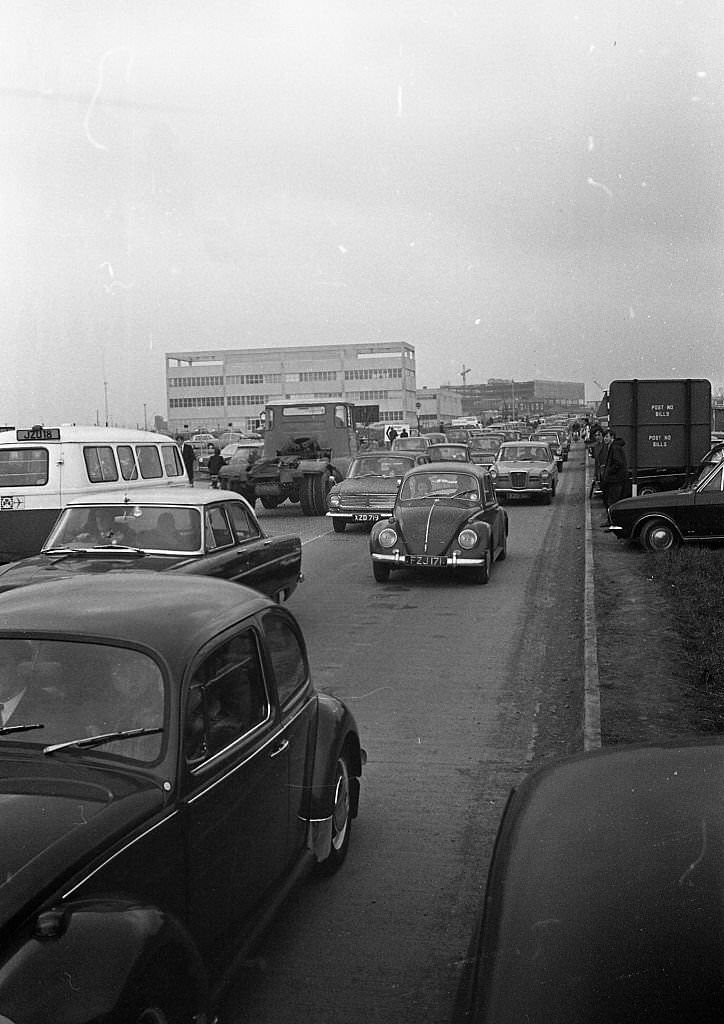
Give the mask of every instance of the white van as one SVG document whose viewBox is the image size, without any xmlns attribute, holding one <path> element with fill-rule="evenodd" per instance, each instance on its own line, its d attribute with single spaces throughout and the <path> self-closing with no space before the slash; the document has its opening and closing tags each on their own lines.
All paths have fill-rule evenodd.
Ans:
<svg viewBox="0 0 724 1024">
<path fill-rule="evenodd" d="M 56 427 L 37 426 L 0 432 L 0 562 L 12 561 L 38 552 L 62 508 L 69 500 L 91 494 L 96 490 L 117 489 L 123 493 L 146 487 L 157 487 L 162 483 L 188 485 L 188 479 L 178 447 L 170 437 L 141 430 L 76 425 Z"/>
</svg>

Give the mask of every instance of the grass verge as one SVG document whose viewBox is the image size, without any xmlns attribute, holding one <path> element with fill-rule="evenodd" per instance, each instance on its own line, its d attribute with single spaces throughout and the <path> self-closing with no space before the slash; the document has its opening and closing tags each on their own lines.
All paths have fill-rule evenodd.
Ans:
<svg viewBox="0 0 724 1024">
<path fill-rule="evenodd" d="M 724 702 L 724 551 L 704 548 L 685 547 L 662 556 L 651 555 L 652 577 L 660 583 L 670 599 L 672 615 L 693 671 L 693 681 L 715 700 Z"/>
</svg>

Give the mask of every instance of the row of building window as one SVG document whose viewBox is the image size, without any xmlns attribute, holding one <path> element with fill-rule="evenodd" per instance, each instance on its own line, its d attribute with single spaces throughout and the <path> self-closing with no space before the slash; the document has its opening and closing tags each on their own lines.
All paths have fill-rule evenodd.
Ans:
<svg viewBox="0 0 724 1024">
<path fill-rule="evenodd" d="M 221 386 L 224 382 L 223 376 L 219 375 L 211 376 L 169 377 L 169 387 L 208 386 Z"/>
<path fill-rule="evenodd" d="M 387 379 L 402 378 L 403 372 L 402 367 L 381 368 L 377 368 L 345 370 L 345 381 L 358 380 Z"/>
</svg>

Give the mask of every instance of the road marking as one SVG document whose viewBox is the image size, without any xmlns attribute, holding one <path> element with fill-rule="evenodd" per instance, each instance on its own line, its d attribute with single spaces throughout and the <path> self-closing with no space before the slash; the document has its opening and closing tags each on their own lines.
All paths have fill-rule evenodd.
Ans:
<svg viewBox="0 0 724 1024">
<path fill-rule="evenodd" d="M 590 487 L 591 470 L 587 450 L 585 454 L 585 521 L 584 616 L 584 751 L 601 748 L 601 717 L 595 609 L 593 545 L 592 534 Z"/>
</svg>

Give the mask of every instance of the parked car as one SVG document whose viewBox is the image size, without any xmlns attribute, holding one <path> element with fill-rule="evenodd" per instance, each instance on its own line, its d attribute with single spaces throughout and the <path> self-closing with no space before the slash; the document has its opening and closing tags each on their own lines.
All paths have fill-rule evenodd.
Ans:
<svg viewBox="0 0 724 1024">
<path fill-rule="evenodd" d="M 0 730 L 0 798 L 3 807 L 0 852 L 0 1020 L 36 1024 L 55 1022 L 211 1022 L 221 990 L 244 960 L 273 908 L 306 871 L 333 872 L 344 863 L 357 810 L 364 755 L 353 716 L 340 700 L 313 687 L 303 635 L 292 614 L 251 590 L 217 580 L 150 573 L 110 573 L 48 583 L 0 595 L 0 662 L 5 668 L 4 691 L 20 680 L 25 692 Z"/>
<path fill-rule="evenodd" d="M 425 450 L 430 444 L 429 439 L 423 435 L 418 436 L 397 437 L 392 441 L 391 448 L 394 451 L 414 451 Z"/>
<path fill-rule="evenodd" d="M 508 514 L 499 506 L 490 473 L 472 463 L 434 462 L 415 467 L 406 474 L 399 488 L 392 516 L 375 524 L 370 534 L 370 550 L 374 579 L 381 583 L 388 581 L 391 571 L 410 568 L 460 570 L 477 583 L 486 584 L 489 580 L 494 560 L 504 560 L 507 552 Z"/>
<path fill-rule="evenodd" d="M 359 455 L 352 463 L 347 478 L 334 485 L 327 497 L 328 509 L 327 516 L 332 519 L 334 532 L 343 533 L 347 525 L 358 523 L 369 525 L 391 515 L 398 487 L 406 472 L 418 464 L 427 461 L 426 455 L 421 452 L 390 452 L 386 448 Z"/>
<path fill-rule="evenodd" d="M 427 449 L 426 454 L 430 461 L 456 461 L 467 462 L 471 461 L 470 452 L 468 445 L 457 443 L 446 443 L 444 444 L 433 444 Z"/>
<path fill-rule="evenodd" d="M 505 442 L 500 448 L 490 471 L 498 496 L 505 499 L 514 499 L 522 497 L 532 498 L 541 497 L 545 504 L 550 504 L 556 493 L 558 482 L 558 472 L 557 463 L 548 445 L 540 441 Z"/>
<path fill-rule="evenodd" d="M 259 457 L 263 449 L 263 441 L 260 439 L 241 439 L 243 440 L 229 443 L 221 449 L 221 454 L 227 466 L 235 456 L 239 455 L 244 461 L 248 465 L 250 459 L 254 457 Z"/>
<path fill-rule="evenodd" d="M 666 1024 L 719 1020 L 724 992 L 722 961 L 722 921 L 724 917 L 724 865 L 721 803 L 724 774 L 724 737 L 709 737 L 648 745 L 618 746 L 554 761 L 531 774 L 511 795 L 501 821 L 487 878 L 486 895 L 457 1000 L 454 1024 L 637 1024 L 646 1020 Z"/>
<path fill-rule="evenodd" d="M 703 461 L 699 474 L 691 484 L 678 490 L 657 492 L 625 498 L 611 505 L 608 510 L 609 530 L 621 539 L 638 542 L 646 549 L 656 552 L 667 551 L 684 543 L 707 542 L 724 542 L 724 464 L 722 451 L 714 448 Z"/>
<path fill-rule="evenodd" d="M 130 498 L 108 491 L 66 505 L 38 555 L 0 567 L 0 591 L 54 579 L 120 569 L 135 573 L 139 569 L 172 572 L 176 575 L 214 576 L 250 586 L 280 601 L 291 596 L 301 577 L 301 539 L 297 536 L 267 537 L 247 502 L 233 492 L 186 487 L 139 493 Z"/>
</svg>

